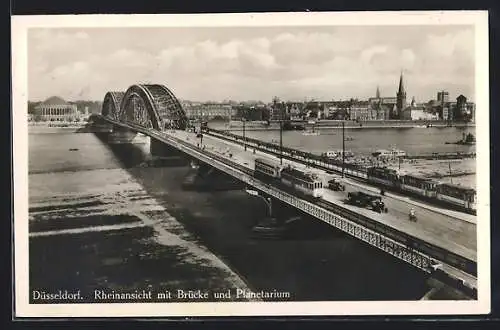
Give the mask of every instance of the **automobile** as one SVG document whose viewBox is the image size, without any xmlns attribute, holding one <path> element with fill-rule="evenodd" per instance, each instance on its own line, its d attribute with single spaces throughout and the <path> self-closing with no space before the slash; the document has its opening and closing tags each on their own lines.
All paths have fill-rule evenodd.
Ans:
<svg viewBox="0 0 500 330">
<path fill-rule="evenodd" d="M 442 268 L 443 266 L 442 264 L 434 260 L 431 260 L 430 267 L 433 271 L 437 271 L 437 270 Z"/>
<path fill-rule="evenodd" d="M 345 191 L 345 185 L 342 184 L 339 180 L 334 178 L 334 179 L 328 181 L 328 187 L 330 190 L 337 191 Z"/>
<path fill-rule="evenodd" d="M 379 213 L 385 212 L 386 214 L 389 210 L 385 207 L 385 203 L 382 200 L 381 196 L 372 195 L 360 191 L 356 192 L 348 192 L 348 202 L 353 205 L 363 207 L 369 207 L 373 210 Z"/>
</svg>

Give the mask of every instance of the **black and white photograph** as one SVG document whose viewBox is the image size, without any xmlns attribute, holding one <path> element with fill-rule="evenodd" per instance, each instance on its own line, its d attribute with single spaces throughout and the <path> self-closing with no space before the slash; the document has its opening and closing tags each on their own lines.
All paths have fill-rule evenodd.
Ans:
<svg viewBox="0 0 500 330">
<path fill-rule="evenodd" d="M 488 14 L 483 11 L 429 11 L 421 12 L 363 12 L 155 15 L 12 16 L 14 231 L 15 315 L 20 317 L 205 316 L 370 315 L 488 314 L 490 306 L 489 222 L 490 214 L 488 67 Z"/>
</svg>

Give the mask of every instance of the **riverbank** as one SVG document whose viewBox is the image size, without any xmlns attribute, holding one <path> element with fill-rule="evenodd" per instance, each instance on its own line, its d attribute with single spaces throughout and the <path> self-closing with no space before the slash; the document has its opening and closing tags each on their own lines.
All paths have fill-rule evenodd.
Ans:
<svg viewBox="0 0 500 330">
<path fill-rule="evenodd" d="M 71 126 L 71 125 L 66 126 L 62 125 L 61 126 L 45 125 L 28 125 L 28 134 L 35 134 L 58 133 L 92 133 L 109 132 L 111 128 L 91 126 L 86 123 L 81 125 L 75 125 Z"/>
<path fill-rule="evenodd" d="M 342 129 L 342 122 L 344 122 L 344 128 L 349 129 L 361 129 L 365 128 L 376 129 L 420 128 L 424 129 L 429 128 L 444 128 L 448 127 L 467 128 L 475 128 L 475 123 L 454 122 L 450 123 L 446 121 L 431 121 L 433 122 L 423 121 L 394 120 L 352 121 L 325 120 L 323 119 L 315 121 L 314 125 L 306 122 L 298 121 L 291 121 L 291 126 L 310 127 L 314 126 L 316 130 L 335 129 Z M 248 121 L 244 123 L 245 130 L 252 131 L 268 131 L 279 130 L 280 126 L 278 122 L 274 122 L 268 123 L 264 121 Z M 243 121 L 237 121 L 225 122 L 219 121 L 207 122 L 211 128 L 222 129 L 230 131 L 243 131 Z"/>
<path fill-rule="evenodd" d="M 81 126 L 63 127 L 44 126 L 32 125 L 34 126 L 29 125 L 28 128 L 28 133 L 30 134 L 34 134 L 55 133 L 77 133 L 78 131 L 83 129 L 84 127 Z"/>
<path fill-rule="evenodd" d="M 224 291 L 228 288 L 250 289 L 244 281 L 182 226 L 166 209 L 146 192 L 124 169 L 102 169 L 80 172 L 41 173 L 30 175 L 30 289 L 54 292 L 61 290 L 80 290 L 83 302 L 176 302 L 187 301 L 174 295 L 170 298 L 162 298 L 159 294 L 167 292 L 175 293 L 179 290 L 199 290 L 211 293 L 204 301 L 219 301 L 211 294 Z M 144 290 L 153 294 L 147 299 L 95 300 L 94 290 L 124 293 Z M 51 189 L 49 194 L 43 189 Z"/>
<path fill-rule="evenodd" d="M 368 157 L 356 156 L 348 161 L 365 167 L 376 166 L 383 166 L 397 171 L 402 175 L 412 175 L 423 178 L 427 178 L 444 183 L 451 183 L 463 185 L 475 189 L 476 187 L 475 177 L 477 164 L 475 158 L 468 158 L 449 160 L 406 159 L 399 160 L 395 159 L 378 160 L 377 158 L 368 156 Z"/>
</svg>

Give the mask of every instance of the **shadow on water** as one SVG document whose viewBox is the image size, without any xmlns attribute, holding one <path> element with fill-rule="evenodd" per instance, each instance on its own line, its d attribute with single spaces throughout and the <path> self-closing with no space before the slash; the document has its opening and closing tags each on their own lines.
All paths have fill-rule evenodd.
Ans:
<svg viewBox="0 0 500 330">
<path fill-rule="evenodd" d="M 155 159 L 149 155 L 144 145 L 126 144 L 109 145 L 101 138 L 129 174 L 142 185 L 146 192 L 166 208 L 184 227 L 241 276 L 245 279 L 253 290 L 274 290 L 290 292 L 293 300 L 306 301 L 321 300 L 417 300 L 427 292 L 426 278 L 423 274 L 407 264 L 364 244 L 320 221 L 304 215 L 299 219 L 288 224 L 285 237 L 278 239 L 265 239 L 255 238 L 251 230 L 257 220 L 267 216 L 268 208 L 262 200 L 248 195 L 241 190 L 217 191 L 210 189 L 183 189 L 184 178 L 191 172 L 188 159 Z M 298 213 L 288 208 L 283 208 L 284 215 Z"/>
<path fill-rule="evenodd" d="M 149 148 L 145 148 L 146 143 L 123 143 L 111 144 L 107 142 L 107 133 L 95 133 L 99 140 L 109 149 L 110 149 L 116 158 L 125 169 L 140 167 L 180 167 L 188 165 L 188 159 L 179 157 L 169 157 L 161 158 L 152 156 L 149 151 Z"/>
</svg>

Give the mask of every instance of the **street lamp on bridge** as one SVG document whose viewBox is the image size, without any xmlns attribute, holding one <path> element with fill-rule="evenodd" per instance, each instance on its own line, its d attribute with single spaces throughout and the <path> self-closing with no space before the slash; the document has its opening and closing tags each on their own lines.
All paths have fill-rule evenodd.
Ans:
<svg viewBox="0 0 500 330">
<path fill-rule="evenodd" d="M 242 117 L 243 129 L 243 135 L 244 151 L 248 150 L 247 149 L 246 136 L 245 130 L 246 118 L 244 117 Z"/>
<path fill-rule="evenodd" d="M 274 114 L 277 110 L 278 112 L 278 119 L 280 127 L 280 142 L 279 151 L 280 165 L 284 164 L 283 163 L 283 151 L 282 153 L 283 145 L 283 122 L 285 115 L 285 103 L 281 101 L 281 105 L 280 107 L 278 101 L 280 100 L 276 97 L 274 97 L 273 100 L 273 112 Z"/>
<path fill-rule="evenodd" d="M 346 122 L 342 121 L 342 176 L 344 179 L 345 165 L 345 123 Z"/>
<path fill-rule="evenodd" d="M 284 164 L 283 163 L 282 151 L 283 145 L 283 121 L 282 114 L 283 116 L 282 112 L 280 116 L 280 122 L 279 120 L 280 126 L 280 165 Z"/>
<path fill-rule="evenodd" d="M 260 195 L 258 191 L 254 190 L 246 189 L 245 191 L 249 194 L 260 198 L 265 202 L 268 208 L 269 216 L 270 217 L 272 217 L 272 200 L 270 197 L 266 198 L 264 196 Z"/>
</svg>

